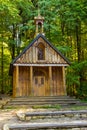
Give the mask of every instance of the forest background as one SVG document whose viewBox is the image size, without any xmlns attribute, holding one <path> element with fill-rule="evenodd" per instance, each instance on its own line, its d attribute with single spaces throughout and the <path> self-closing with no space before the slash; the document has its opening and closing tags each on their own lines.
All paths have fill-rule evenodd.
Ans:
<svg viewBox="0 0 87 130">
<path fill-rule="evenodd" d="M 71 63 L 71 66 L 69 66 L 66 72 L 67 94 L 71 96 L 75 96 L 79 98 L 83 98 L 87 99 L 87 1 L 85 0 L 4 0 L 0 0 L 0 93 L 5 93 L 9 94 L 12 90 L 12 77 L 9 76 L 9 69 L 10 63 L 34 38 L 35 30 L 34 17 L 38 15 L 38 7 L 40 10 L 40 14 L 45 18 L 44 25 L 44 29 L 45 35 L 50 42 L 55 46 L 68 58 Z"/>
</svg>

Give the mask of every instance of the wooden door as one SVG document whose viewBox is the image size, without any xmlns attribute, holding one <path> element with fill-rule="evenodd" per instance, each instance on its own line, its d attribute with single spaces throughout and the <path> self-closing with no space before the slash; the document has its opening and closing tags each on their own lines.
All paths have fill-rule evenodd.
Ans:
<svg viewBox="0 0 87 130">
<path fill-rule="evenodd" d="M 35 76 L 34 79 L 34 90 L 33 93 L 34 91 L 34 96 L 45 96 L 45 76 Z"/>
</svg>

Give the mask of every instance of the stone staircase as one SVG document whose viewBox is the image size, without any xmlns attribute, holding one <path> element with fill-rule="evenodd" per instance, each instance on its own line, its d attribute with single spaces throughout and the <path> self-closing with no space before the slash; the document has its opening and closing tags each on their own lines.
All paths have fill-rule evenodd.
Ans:
<svg viewBox="0 0 87 130">
<path fill-rule="evenodd" d="M 6 124 L 3 126 L 3 130 L 87 130 L 87 110 L 79 110 L 77 111 L 73 110 L 69 110 L 70 105 L 71 106 L 74 106 L 87 105 L 86 103 L 82 103 L 78 100 L 74 98 L 72 98 L 68 96 L 51 96 L 49 97 L 27 97 L 11 98 L 9 102 L 3 107 L 6 108 L 10 107 L 14 108 L 18 107 L 21 108 L 26 107 L 30 110 L 29 111 L 17 113 L 17 122 L 15 123 Z M 60 111 L 56 109 L 32 109 L 32 111 L 31 112 L 31 108 L 33 108 L 33 106 L 43 106 L 46 105 L 50 105 L 54 106 L 56 105 L 60 105 L 62 109 Z M 65 109 L 65 107 L 67 108 L 69 109 Z"/>
<path fill-rule="evenodd" d="M 4 108 L 8 108 L 13 107 L 13 108 L 20 107 L 31 107 L 37 105 L 57 105 L 64 106 L 77 105 L 78 104 L 79 106 L 81 102 L 78 100 L 74 98 L 72 98 L 68 96 L 51 96 L 43 97 L 39 96 L 41 97 L 25 97 L 11 98 L 9 102 L 4 106 Z"/>
<path fill-rule="evenodd" d="M 74 129 L 79 130 L 87 130 L 87 110 L 82 110 L 78 111 L 41 111 L 37 112 L 37 111 L 32 112 L 18 113 L 17 116 L 20 121 L 20 123 L 5 124 L 3 128 L 3 130 L 56 130 L 54 129 L 59 130 L 76 130 Z"/>
</svg>

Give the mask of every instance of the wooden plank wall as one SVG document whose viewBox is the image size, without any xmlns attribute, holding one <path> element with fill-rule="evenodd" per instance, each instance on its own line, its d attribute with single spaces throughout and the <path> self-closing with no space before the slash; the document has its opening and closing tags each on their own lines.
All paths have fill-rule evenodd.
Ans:
<svg viewBox="0 0 87 130">
<path fill-rule="evenodd" d="M 54 96 L 60 95 L 64 95 L 65 94 L 65 90 L 63 84 L 63 78 L 62 67 L 53 67 L 52 69 L 53 73 L 52 78 L 52 89 L 53 87 L 52 91 Z"/>
<path fill-rule="evenodd" d="M 54 96 L 61 95 L 65 95 L 65 89 L 66 89 L 64 85 L 65 85 L 63 79 L 64 81 L 63 76 L 63 68 L 61 67 L 52 67 L 52 80 L 50 83 L 49 79 L 50 81 L 49 76 L 49 67 L 33 67 L 32 74 L 32 86 L 31 85 L 30 78 L 31 80 L 30 76 L 31 78 L 30 71 L 30 67 L 26 67 L 20 66 L 18 70 L 19 70 L 18 82 L 17 80 L 16 77 L 17 79 L 16 67 L 14 67 L 14 70 L 13 79 L 14 77 L 13 81 L 14 79 L 13 86 L 13 94 L 14 98 L 16 96 L 31 96 L 35 95 L 35 92 L 32 91 L 35 86 L 33 86 L 34 85 L 33 83 L 34 75 L 34 71 L 38 69 L 43 70 L 45 74 L 45 92 L 44 96 Z M 51 82 L 51 86 L 50 84 Z"/>
<path fill-rule="evenodd" d="M 41 38 L 39 38 L 37 43 L 36 41 L 33 45 L 34 46 L 32 46 L 22 55 L 21 56 L 16 62 L 17 63 L 27 63 L 25 64 L 30 63 L 35 63 L 42 62 L 37 59 L 38 55 L 37 57 L 38 53 L 38 47 L 39 43 L 42 43 L 45 47 L 45 61 L 44 59 L 43 63 L 62 63 L 62 64 L 67 62 L 54 50 L 54 49 Z"/>
<path fill-rule="evenodd" d="M 19 72 L 20 70 L 19 75 L 19 84 L 20 92 L 20 96 L 29 96 L 31 91 L 30 88 L 30 68 L 28 67 L 19 67 Z"/>
</svg>

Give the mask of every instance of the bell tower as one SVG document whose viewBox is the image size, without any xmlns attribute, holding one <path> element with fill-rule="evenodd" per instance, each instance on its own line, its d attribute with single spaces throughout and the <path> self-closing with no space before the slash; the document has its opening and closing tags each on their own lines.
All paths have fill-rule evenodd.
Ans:
<svg viewBox="0 0 87 130">
<path fill-rule="evenodd" d="M 36 29 L 35 36 L 36 36 L 41 33 L 42 34 L 44 35 L 43 30 L 44 16 L 43 18 L 40 14 L 40 11 L 38 9 L 38 16 L 34 18 L 35 23 L 36 27 Z"/>
</svg>

